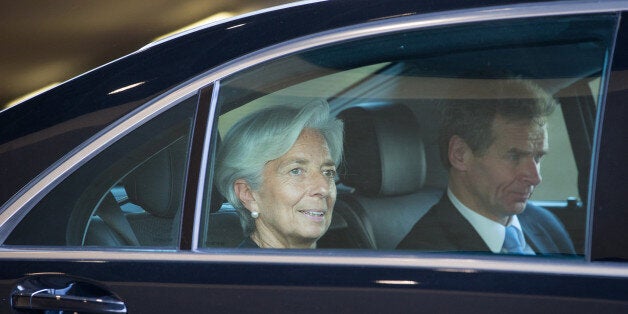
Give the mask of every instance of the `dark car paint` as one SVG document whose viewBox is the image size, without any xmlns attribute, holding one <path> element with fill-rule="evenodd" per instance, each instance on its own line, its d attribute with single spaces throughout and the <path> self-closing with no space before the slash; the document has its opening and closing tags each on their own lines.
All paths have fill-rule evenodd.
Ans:
<svg viewBox="0 0 628 314">
<path fill-rule="evenodd" d="M 625 73 L 628 69 L 628 32 L 627 13 L 622 13 L 622 20 L 617 37 L 606 100 L 603 110 L 599 111 L 603 114 L 601 133 L 599 131 L 597 173 L 593 167 L 594 188 L 595 186 L 594 210 L 592 219 L 591 260 L 628 260 L 628 243 L 626 235 L 626 226 L 628 226 L 627 203 L 628 179 L 628 167 L 626 163 L 628 159 L 628 127 L 626 121 L 628 114 L 628 106 L 626 102 L 628 98 L 628 77 Z"/>
<path fill-rule="evenodd" d="M 125 303 L 129 313 L 232 313 L 253 312 L 312 313 L 316 312 L 389 313 L 420 312 L 454 313 L 463 312 L 500 313 L 589 313 L 596 310 L 605 313 L 619 313 L 627 308 L 626 297 L 628 286 L 625 279 L 490 271 L 471 271 L 447 269 L 396 268 L 373 266 L 353 266 L 290 264 L 191 262 L 158 262 L 150 261 L 118 262 L 83 261 L 63 262 L 38 262 L 36 268 L 96 281 L 119 296 Z M 26 261 L 9 261 L 2 265 L 12 269 L 15 276 L 4 280 L 2 296 L 10 295 L 9 287 L 35 268 Z M 9 304 L 6 298 L 0 304 L 0 312 L 7 312 Z"/>
<path fill-rule="evenodd" d="M 379 266 L 329 265 L 298 263 L 256 263 L 256 255 L 250 255 L 250 263 L 199 261 L 95 260 L 86 252 L 86 259 L 64 260 L 46 259 L 28 260 L 13 259 L 0 261 L 0 313 L 11 313 L 11 292 L 20 281 L 44 273 L 67 274 L 99 285 L 120 297 L 130 313 L 265 312 L 432 312 L 529 313 L 542 312 L 565 313 L 619 313 L 628 311 L 628 280 L 624 277 L 537 273 L 460 269 Z M 265 46 L 311 33 L 367 21 L 379 17 L 419 13 L 457 7 L 461 1 L 431 1 L 425 4 L 403 1 L 375 4 L 370 1 L 330 1 L 249 17 L 188 35 L 154 46 L 84 75 L 40 96 L 0 114 L 1 145 L 14 141 L 20 150 L 0 150 L 0 165 L 11 165 L 18 161 L 34 165 L 25 169 L 1 168 L 2 185 L 0 203 L 5 201 L 38 173 L 85 140 L 99 132 L 109 124 L 171 88 L 224 62 Z M 626 177 L 626 107 L 624 103 L 628 96 L 628 83 L 618 71 L 625 71 L 628 64 L 626 26 L 624 22 L 619 36 L 618 53 L 614 55 L 607 105 L 604 110 L 604 127 L 596 173 L 595 207 L 598 212 L 607 211 L 606 219 L 593 219 L 592 260 L 628 259 L 624 228 L 626 224 L 625 205 Z M 66 126 L 59 128 L 47 147 L 20 142 L 33 140 L 28 136 L 65 122 Z M 183 221 L 183 249 L 188 249 L 192 237 L 188 206 Z M 128 92 L 110 95 L 111 91 L 136 82 L 147 82 Z M 79 120 L 93 121 L 88 115 L 106 113 L 102 119 L 86 125 Z M 507 3 L 503 1 L 474 1 L 474 5 Z M 247 24 L 234 30 L 237 34 L 228 28 L 241 23 Z M 581 265 L 587 261 L 564 261 Z"/>
</svg>

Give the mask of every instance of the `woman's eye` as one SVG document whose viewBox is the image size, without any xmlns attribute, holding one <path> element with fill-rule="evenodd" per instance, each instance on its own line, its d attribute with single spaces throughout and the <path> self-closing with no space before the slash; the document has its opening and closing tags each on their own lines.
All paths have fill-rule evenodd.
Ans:
<svg viewBox="0 0 628 314">
<path fill-rule="evenodd" d="M 323 173 L 325 176 L 332 178 L 334 178 L 336 174 L 336 171 L 332 169 L 328 169 L 330 170 L 324 170 Z"/>
</svg>

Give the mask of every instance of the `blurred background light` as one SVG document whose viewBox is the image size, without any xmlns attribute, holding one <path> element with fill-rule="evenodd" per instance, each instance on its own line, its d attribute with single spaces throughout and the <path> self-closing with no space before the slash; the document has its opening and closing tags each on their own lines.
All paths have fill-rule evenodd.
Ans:
<svg viewBox="0 0 628 314">
<path fill-rule="evenodd" d="M 210 22 L 261 9 L 293 2 L 286 0 L 150 0 L 119 0 L 97 1 L 74 0 L 52 1 L 22 0 L 24 1 L 5 1 L 0 15 L 0 96 L 0 110 L 41 92 L 57 82 L 62 82 L 139 49 L 154 40 Z"/>
</svg>

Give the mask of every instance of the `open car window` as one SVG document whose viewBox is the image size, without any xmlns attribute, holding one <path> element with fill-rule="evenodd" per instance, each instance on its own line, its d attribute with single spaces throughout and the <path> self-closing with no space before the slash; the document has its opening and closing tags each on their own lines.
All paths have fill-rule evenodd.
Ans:
<svg viewBox="0 0 628 314">
<path fill-rule="evenodd" d="M 500 81 L 518 79 L 531 81 L 552 95 L 561 105 L 548 119 L 549 152 L 541 165 L 543 180 L 529 202 L 548 211 L 565 227 L 578 255 L 584 255 L 589 191 L 589 176 L 592 153 L 593 134 L 601 91 L 604 87 L 612 38 L 617 21 L 615 15 L 567 16 L 519 20 L 496 21 L 408 31 L 359 39 L 328 45 L 271 61 L 232 75 L 222 80 L 218 101 L 216 138 L 220 141 L 232 125 L 251 112 L 278 105 L 302 107 L 320 99 L 329 103 L 332 114 L 345 121 L 344 159 L 337 178 L 338 197 L 329 230 L 318 242 L 317 248 L 339 248 L 393 250 L 416 223 L 446 193 L 448 175 L 440 160 L 438 141 L 441 112 L 444 106 L 468 103 L 470 95 Z M 210 173 L 203 210 L 199 246 L 209 248 L 236 248 L 247 236 L 241 228 L 241 213 L 216 191 Z M 570 253 L 555 249 L 557 255 Z"/>
</svg>

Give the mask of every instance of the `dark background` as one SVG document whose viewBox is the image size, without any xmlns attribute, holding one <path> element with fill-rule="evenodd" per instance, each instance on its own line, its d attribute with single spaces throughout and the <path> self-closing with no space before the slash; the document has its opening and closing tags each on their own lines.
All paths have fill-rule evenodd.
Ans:
<svg viewBox="0 0 628 314">
<path fill-rule="evenodd" d="M 27 94 L 53 84 L 62 82 L 96 67 L 135 51 L 159 37 L 219 13 L 224 17 L 226 13 L 237 15 L 260 9 L 293 2 L 286 0 L 137 0 L 75 0 L 43 1 L 39 0 L 11 1 L 4 0 L 0 10 L 0 111 L 15 100 Z"/>
</svg>

